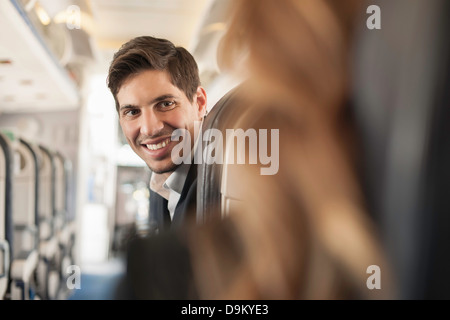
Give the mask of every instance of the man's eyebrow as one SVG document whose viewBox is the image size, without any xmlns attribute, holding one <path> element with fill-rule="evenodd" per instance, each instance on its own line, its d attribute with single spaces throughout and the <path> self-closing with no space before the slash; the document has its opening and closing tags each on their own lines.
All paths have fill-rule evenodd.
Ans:
<svg viewBox="0 0 450 320">
<path fill-rule="evenodd" d="M 165 100 L 169 99 L 173 99 L 177 97 L 171 94 L 165 94 L 160 96 L 159 96 L 154 99 L 149 103 L 152 104 Z"/>
<path fill-rule="evenodd" d="M 175 95 L 169 94 L 165 94 L 155 98 L 148 103 L 150 105 L 152 105 L 158 102 L 163 101 L 168 99 L 172 99 L 177 98 Z M 139 108 L 138 106 L 130 104 L 127 104 L 119 107 L 119 111 L 125 109 L 130 109 Z"/>
<path fill-rule="evenodd" d="M 126 109 L 130 109 L 137 108 L 136 106 L 129 104 L 125 105 L 119 107 L 119 111 Z"/>
</svg>

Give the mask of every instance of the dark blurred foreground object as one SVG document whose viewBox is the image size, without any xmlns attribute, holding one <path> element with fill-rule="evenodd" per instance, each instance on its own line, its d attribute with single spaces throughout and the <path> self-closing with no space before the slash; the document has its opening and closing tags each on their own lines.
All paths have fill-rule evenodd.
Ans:
<svg viewBox="0 0 450 320">
<path fill-rule="evenodd" d="M 400 299 L 450 299 L 450 293 L 450 231 L 450 198 L 448 193 L 450 189 L 450 137 L 448 127 L 450 120 L 450 2 L 445 0 L 411 0 L 381 1 L 366 1 L 365 6 L 378 5 L 381 10 L 381 30 L 368 30 L 362 21 L 356 47 L 354 70 L 354 99 L 358 125 L 362 136 L 365 165 L 363 170 L 366 180 L 366 190 L 370 209 L 383 233 L 383 240 L 393 266 Z"/>
<path fill-rule="evenodd" d="M 124 300 L 172 300 L 193 299 L 197 298 L 196 290 L 194 285 L 189 254 L 182 232 L 167 231 L 159 235 L 141 238 L 137 237 L 130 242 L 127 253 L 127 267 L 125 275 L 119 283 L 115 299 Z"/>
</svg>

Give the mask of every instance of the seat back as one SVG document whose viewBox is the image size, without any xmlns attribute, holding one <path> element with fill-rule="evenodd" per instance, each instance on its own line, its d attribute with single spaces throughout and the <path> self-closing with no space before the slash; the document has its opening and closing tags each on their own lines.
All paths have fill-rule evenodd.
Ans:
<svg viewBox="0 0 450 320">
<path fill-rule="evenodd" d="M 214 106 L 204 120 L 202 126 L 202 150 L 197 150 L 197 152 L 202 152 L 200 165 L 198 163 L 197 180 L 197 222 L 200 223 L 206 222 L 212 215 L 222 215 L 226 214 L 226 209 L 231 200 L 229 189 L 226 182 L 230 179 L 222 179 L 225 170 L 225 174 L 227 173 L 226 168 L 223 163 L 210 163 L 203 155 L 210 142 L 215 141 L 212 137 L 214 131 L 210 129 L 218 129 L 222 131 L 229 123 L 231 126 L 230 120 L 236 119 L 242 110 L 239 110 L 236 100 L 239 87 L 231 90 L 222 97 Z"/>
<path fill-rule="evenodd" d="M 52 155 L 48 149 L 41 145 L 40 144 L 39 149 L 41 157 L 39 172 L 39 225 L 40 241 L 48 241 L 54 234 L 53 230 L 54 198 L 54 167 Z"/>
<path fill-rule="evenodd" d="M 12 152 L 9 140 L 3 133 L 0 133 L 0 300 L 3 300 L 7 291 L 9 285 L 10 277 L 9 273 L 11 260 L 11 251 L 13 244 L 12 233 L 12 182 L 11 178 L 13 170 Z"/>
<path fill-rule="evenodd" d="M 32 250 L 37 250 L 38 246 L 39 233 L 38 192 L 39 188 L 38 169 L 39 171 L 38 153 L 35 146 L 22 139 L 18 139 L 14 145 L 14 149 L 16 160 L 15 172 L 13 177 L 14 181 L 13 186 L 13 203 L 14 209 L 13 213 L 14 235 L 15 243 L 13 253 L 13 257 L 18 257 L 23 252 L 28 252 Z"/>
<path fill-rule="evenodd" d="M 67 270 L 71 265 L 75 264 L 75 253 L 76 229 L 75 216 L 70 213 L 68 199 L 69 191 L 69 187 L 71 172 L 71 163 L 59 152 L 54 152 L 53 157 L 55 168 L 55 176 L 54 191 L 55 195 L 54 200 L 54 218 L 55 216 L 54 232 L 58 239 L 60 254 L 57 264 L 61 283 L 66 283 L 66 279 L 70 275 Z"/>
<path fill-rule="evenodd" d="M 57 233 L 61 231 L 66 224 L 68 219 L 67 204 L 67 182 L 66 165 L 64 157 L 60 153 L 56 152 L 53 155 L 53 160 L 55 172 L 54 183 L 54 206 L 55 228 L 54 232 Z"/>
<path fill-rule="evenodd" d="M 36 291 L 41 299 L 55 299 L 59 285 L 59 271 L 58 262 L 60 259 L 59 249 L 57 237 L 54 232 L 54 220 L 55 186 L 55 169 L 52 152 L 40 144 L 38 150 L 40 156 L 39 169 L 39 199 L 38 203 L 39 207 L 39 258 L 36 275 L 37 281 Z"/>
</svg>

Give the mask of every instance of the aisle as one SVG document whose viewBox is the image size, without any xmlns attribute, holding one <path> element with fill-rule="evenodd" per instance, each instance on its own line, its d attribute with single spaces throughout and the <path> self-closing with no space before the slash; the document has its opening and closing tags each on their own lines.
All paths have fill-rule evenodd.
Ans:
<svg viewBox="0 0 450 320">
<path fill-rule="evenodd" d="M 122 260 L 117 258 L 106 262 L 82 267 L 81 274 L 80 289 L 73 289 L 71 294 L 66 298 L 69 300 L 113 300 L 117 290 L 117 286 L 125 269 Z"/>
</svg>

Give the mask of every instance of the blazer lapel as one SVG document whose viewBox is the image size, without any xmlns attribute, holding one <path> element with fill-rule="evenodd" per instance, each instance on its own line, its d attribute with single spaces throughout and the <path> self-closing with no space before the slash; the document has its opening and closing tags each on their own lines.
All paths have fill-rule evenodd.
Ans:
<svg viewBox="0 0 450 320">
<path fill-rule="evenodd" d="M 191 216 L 196 214 L 196 202 L 197 180 L 197 164 L 191 164 L 180 198 L 178 203 L 175 209 L 174 216 L 172 222 L 172 226 L 178 226 L 182 224 L 186 219 L 187 215 Z"/>
<path fill-rule="evenodd" d="M 169 211 L 167 207 L 168 203 L 166 199 L 154 192 L 154 191 L 150 190 L 149 211 L 149 228 L 151 233 L 157 232 L 157 231 L 169 228 L 171 223 Z"/>
</svg>

